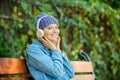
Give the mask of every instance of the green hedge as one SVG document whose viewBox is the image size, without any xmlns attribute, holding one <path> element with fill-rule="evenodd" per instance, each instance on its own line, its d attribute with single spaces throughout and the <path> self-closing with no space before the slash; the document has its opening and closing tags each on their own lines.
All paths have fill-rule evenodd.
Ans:
<svg viewBox="0 0 120 80">
<path fill-rule="evenodd" d="M 61 32 L 63 47 L 63 48 L 68 55 L 71 60 L 78 60 L 77 54 L 78 54 L 80 50 L 83 50 L 88 53 L 88 54 L 92 60 L 93 66 L 98 79 L 101 80 L 119 80 L 120 70 L 119 63 L 120 65 L 120 13 L 120 9 L 114 9 L 108 5 L 100 1 L 96 0 L 66 0 L 34 0 L 26 0 L 28 1 L 22 0 L 8 0 L 10 1 L 5 0 L 1 0 L 0 5 L 0 47 L 1 45 L 0 52 L 0 57 L 25 57 L 25 50 L 27 45 L 29 45 L 34 38 L 36 38 L 35 32 L 36 30 L 34 24 L 34 20 L 35 16 L 43 12 L 54 16 L 59 20 Z"/>
</svg>

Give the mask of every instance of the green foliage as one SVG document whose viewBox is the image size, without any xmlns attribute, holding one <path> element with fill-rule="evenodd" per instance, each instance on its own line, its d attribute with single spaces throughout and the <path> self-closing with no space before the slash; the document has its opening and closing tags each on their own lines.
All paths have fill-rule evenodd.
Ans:
<svg viewBox="0 0 120 80">
<path fill-rule="evenodd" d="M 101 0 L 99 1 L 105 2 L 105 3 L 110 5 L 112 8 L 119 9 L 120 7 L 120 0 Z"/>
<path fill-rule="evenodd" d="M 71 60 L 78 60 L 77 54 L 81 49 L 87 52 L 90 57 L 91 57 L 96 75 L 99 80 L 118 80 L 120 79 L 119 75 L 120 75 L 119 69 L 120 70 L 119 64 L 120 64 L 120 34 L 120 8 L 114 9 L 110 6 L 98 0 L 34 0 L 19 0 L 21 1 L 15 0 L 1 0 L 0 5 L 0 52 L 0 56 L 7 57 L 25 57 L 25 51 L 27 44 L 28 46 L 35 37 L 36 39 L 35 32 L 36 30 L 34 24 L 34 20 L 35 16 L 43 12 L 54 16 L 59 20 L 61 32 L 63 47 L 63 48 L 68 55 Z M 116 0 L 112 0 L 111 2 L 113 1 L 119 4 Z"/>
</svg>

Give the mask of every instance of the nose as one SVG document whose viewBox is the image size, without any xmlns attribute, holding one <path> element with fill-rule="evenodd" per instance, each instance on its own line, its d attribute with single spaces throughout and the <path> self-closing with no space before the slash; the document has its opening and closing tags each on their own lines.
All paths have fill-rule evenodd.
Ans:
<svg viewBox="0 0 120 80">
<path fill-rule="evenodd" d="M 53 29 L 54 32 L 57 32 L 58 30 L 55 26 Z"/>
<path fill-rule="evenodd" d="M 54 28 L 53 31 L 53 33 L 58 33 L 59 35 L 59 29 Z"/>
<path fill-rule="evenodd" d="M 53 32 L 57 32 L 57 28 L 56 30 L 54 27 Z"/>
</svg>

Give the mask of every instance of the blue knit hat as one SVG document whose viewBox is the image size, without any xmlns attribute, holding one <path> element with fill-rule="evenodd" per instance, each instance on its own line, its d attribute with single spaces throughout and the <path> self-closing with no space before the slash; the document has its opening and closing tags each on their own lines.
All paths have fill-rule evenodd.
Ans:
<svg viewBox="0 0 120 80">
<path fill-rule="evenodd" d="M 55 17 L 48 15 L 44 13 L 41 14 L 35 18 L 35 22 L 34 23 L 36 27 L 43 30 L 45 27 L 51 24 L 55 24 L 59 25 L 57 19 Z"/>
</svg>

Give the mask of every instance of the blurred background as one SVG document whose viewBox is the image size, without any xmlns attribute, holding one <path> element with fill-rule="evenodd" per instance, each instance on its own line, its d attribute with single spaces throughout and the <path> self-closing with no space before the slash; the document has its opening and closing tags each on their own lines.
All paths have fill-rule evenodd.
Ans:
<svg viewBox="0 0 120 80">
<path fill-rule="evenodd" d="M 92 61 L 96 76 L 97 76 L 98 80 L 120 80 L 120 0 L 0 0 L 0 57 L 7 57 L 24 58 L 26 53 L 26 46 L 28 46 L 35 37 L 36 39 L 36 29 L 34 25 L 34 21 L 35 17 L 41 13 L 46 13 L 50 15 L 54 16 L 58 19 L 60 27 L 61 33 L 62 43 L 62 47 L 67 54 L 71 61 L 72 60 L 79 60 L 78 55 L 79 51 L 82 50 L 86 52 L 90 57 Z"/>
</svg>

